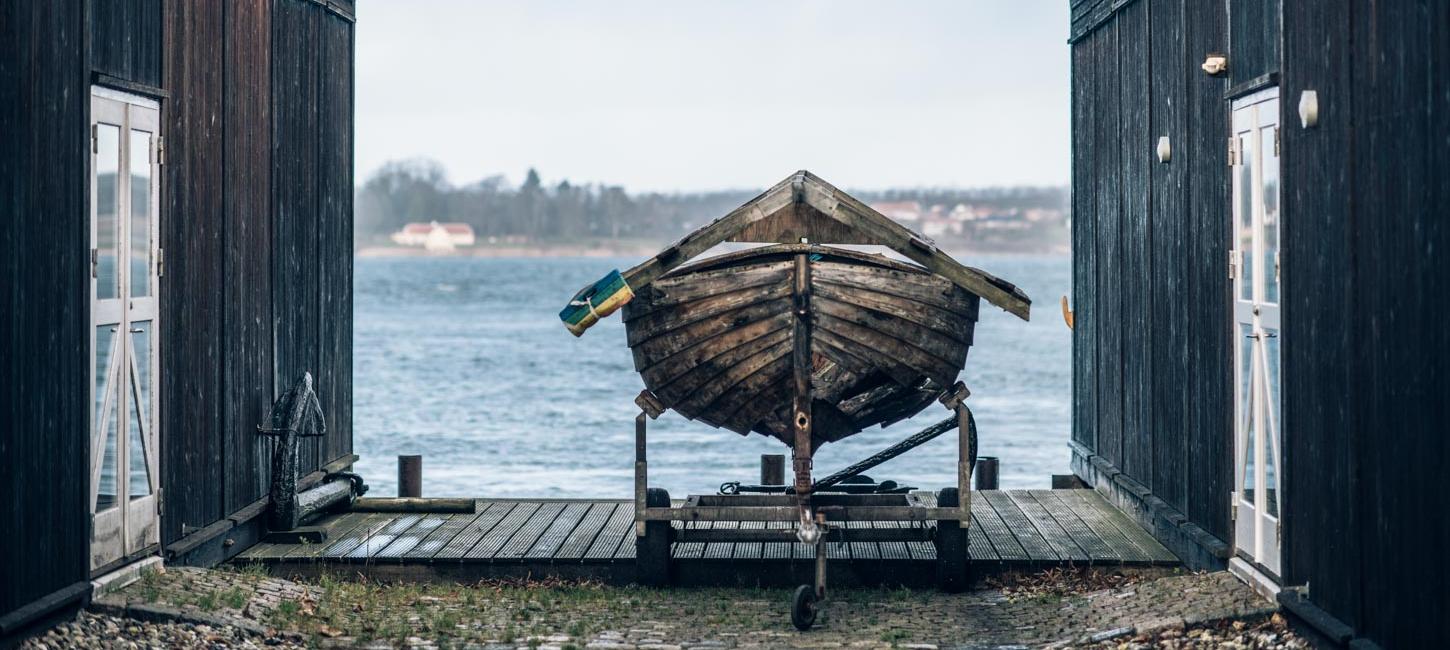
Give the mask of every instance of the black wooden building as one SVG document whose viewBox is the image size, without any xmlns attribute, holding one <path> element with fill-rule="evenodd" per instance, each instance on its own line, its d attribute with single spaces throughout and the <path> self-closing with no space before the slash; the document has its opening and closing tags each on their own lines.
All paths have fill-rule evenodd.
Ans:
<svg viewBox="0 0 1450 650">
<path fill-rule="evenodd" d="M 351 450 L 353 15 L 352 0 L 45 0 L 0 0 L 0 289 L 5 326 L 0 339 L 0 637 L 47 613 L 87 598 L 92 579 L 139 559 L 161 555 L 173 562 L 211 563 L 245 549 L 259 532 L 268 479 L 267 446 L 255 433 L 276 395 L 304 370 L 313 374 L 326 415 L 328 435 L 302 444 L 304 471 L 348 462 Z"/>
<path fill-rule="evenodd" d="M 1450 543 L 1443 470 L 1450 462 L 1450 177 L 1450 2 L 1281 2 L 1258 0 L 1071 0 L 1074 291 L 1073 471 L 1115 500 L 1194 566 L 1229 567 L 1334 637 L 1395 647 L 1445 647 L 1450 641 L 1450 576 L 1443 557 Z"/>
</svg>

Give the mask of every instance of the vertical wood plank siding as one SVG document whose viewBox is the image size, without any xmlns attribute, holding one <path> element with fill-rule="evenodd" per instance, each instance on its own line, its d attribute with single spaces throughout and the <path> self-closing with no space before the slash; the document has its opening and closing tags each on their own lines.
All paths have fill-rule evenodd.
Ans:
<svg viewBox="0 0 1450 650">
<path fill-rule="evenodd" d="M 1098 100 L 1090 84 L 1079 80 L 1089 79 L 1097 63 L 1093 53 L 1102 36 L 1093 34 L 1072 48 L 1072 186 L 1073 298 L 1073 407 L 1072 430 L 1073 440 L 1090 449 L 1097 446 L 1098 397 L 1096 382 L 1096 293 L 1094 289 L 1097 283 L 1096 210 L 1094 184 L 1099 173 L 1094 164 L 1098 130 Z"/>
<path fill-rule="evenodd" d="M 127 81 L 154 87 L 162 86 L 162 0 L 94 0 L 89 2 L 91 45 L 91 64 L 94 71 Z"/>
<path fill-rule="evenodd" d="M 1227 115 L 1223 99 L 1225 82 L 1198 71 L 1200 52 L 1223 50 L 1225 6 L 1161 1 L 1129 3 L 1073 42 L 1074 291 L 1076 327 L 1074 331 L 1074 439 L 1104 458 L 1213 535 L 1228 539 L 1227 494 L 1231 480 L 1229 418 L 1223 411 L 1230 388 L 1227 330 L 1203 325 L 1228 319 L 1226 181 L 1222 142 Z M 1157 163 L 1156 142 L 1166 134 L 1173 150 L 1170 164 Z"/>
<path fill-rule="evenodd" d="M 166 251 L 166 268 L 161 280 L 161 379 L 162 484 L 165 495 L 162 522 L 163 544 L 225 517 L 222 488 L 227 471 L 248 471 L 248 467 L 224 467 L 223 420 L 225 323 L 224 168 L 223 53 L 223 13 L 221 4 L 179 2 L 167 6 L 164 85 L 171 94 L 162 116 L 170 155 L 164 168 L 161 245 Z"/>
<path fill-rule="evenodd" d="M 1095 257 L 1097 274 L 1093 289 L 1096 314 L 1095 347 L 1082 352 L 1095 355 L 1096 375 L 1088 380 L 1096 383 L 1098 400 L 1097 452 L 1120 464 L 1122 460 L 1122 421 L 1123 399 L 1121 341 L 1122 296 L 1121 211 L 1120 162 L 1121 118 L 1118 68 L 1121 62 L 1118 56 L 1118 27 L 1115 21 L 1102 26 L 1095 34 L 1095 72 L 1088 80 L 1095 86 L 1093 93 L 1099 110 L 1094 158 L 1095 180 L 1093 187 L 1096 223 Z"/>
<path fill-rule="evenodd" d="M 163 279 L 163 478 L 166 494 L 162 542 L 168 544 L 265 496 L 269 477 L 271 445 L 255 436 L 255 426 L 267 419 L 273 398 L 304 370 L 311 372 L 328 417 L 329 436 L 302 442 L 303 473 L 351 451 L 351 393 L 352 23 L 322 4 L 301 0 L 276 0 L 271 3 L 167 3 L 164 79 L 167 146 L 162 224 L 167 269 Z M 325 68 L 344 80 L 341 87 L 325 84 Z M 324 336 L 324 320 L 339 320 Z"/>
<path fill-rule="evenodd" d="M 1227 269 L 1230 234 L 1230 178 L 1227 165 L 1228 108 L 1223 98 L 1227 82 L 1223 77 L 1209 77 L 1197 67 L 1206 53 L 1224 51 L 1227 40 L 1227 20 L 1222 2 L 1192 2 L 1184 4 L 1185 17 L 1184 36 L 1188 60 L 1182 64 L 1186 93 L 1183 104 L 1189 116 L 1183 161 L 1187 175 L 1188 280 L 1187 341 L 1189 369 L 1188 382 L 1187 464 L 1184 476 L 1188 519 L 1220 539 L 1229 542 L 1231 533 L 1227 494 L 1231 490 L 1233 470 L 1232 457 L 1231 375 L 1230 286 Z"/>
<path fill-rule="evenodd" d="M 1075 438 L 1212 534 L 1228 539 L 1226 495 L 1231 480 L 1229 418 L 1223 411 L 1230 388 L 1227 330 L 1203 325 L 1228 319 L 1226 181 L 1221 143 L 1227 122 L 1223 80 L 1205 76 L 1197 68 L 1201 53 L 1223 49 L 1225 12 L 1222 5 L 1144 1 L 1128 4 L 1074 42 L 1074 83 L 1074 268 L 1077 327 L 1074 333 Z M 1156 162 L 1156 142 L 1167 135 L 1173 151 L 1169 165 Z"/>
<path fill-rule="evenodd" d="M 1230 58 L 1229 75 L 1235 85 L 1244 83 L 1265 75 L 1279 71 L 1280 59 L 1279 46 L 1280 0 L 1227 0 L 1230 35 L 1227 51 Z"/>
<path fill-rule="evenodd" d="M 1146 394 L 1141 397 L 1149 418 L 1143 428 L 1151 440 L 1152 491 L 1182 513 L 1186 509 L 1188 440 L 1186 410 L 1188 396 L 1185 389 L 1189 367 L 1186 347 L 1188 252 L 1187 240 L 1188 208 L 1185 191 L 1186 164 L 1172 164 L 1173 160 L 1192 161 L 1194 152 L 1187 142 L 1184 108 L 1186 72 L 1193 69 L 1185 49 L 1183 34 L 1183 5 L 1171 1 L 1152 4 L 1149 31 L 1151 78 L 1149 99 L 1151 132 L 1140 147 L 1151 152 L 1149 187 L 1150 207 L 1146 243 L 1148 247 L 1150 299 L 1143 329 L 1148 338 Z M 1166 135 L 1173 153 L 1169 164 L 1157 162 L 1156 142 Z"/>
<path fill-rule="evenodd" d="M 1333 10 L 1290 2 L 1285 6 L 1284 31 L 1285 58 L 1282 97 L 1286 122 L 1281 131 L 1284 237 L 1294 245 L 1280 254 L 1283 281 L 1284 395 L 1285 496 L 1284 577 L 1291 585 L 1313 581 L 1314 601 L 1352 627 L 1359 625 L 1360 567 L 1358 488 L 1353 480 L 1352 401 L 1376 387 L 1361 384 L 1351 366 L 1353 346 L 1373 344 L 1354 341 L 1351 316 L 1359 307 L 1352 301 L 1349 283 L 1354 265 L 1352 221 L 1354 194 L 1358 181 L 1350 156 L 1353 87 L 1349 11 L 1343 7 Z M 1300 91 L 1313 87 L 1327 99 L 1320 106 L 1320 126 L 1312 131 L 1299 127 L 1296 107 Z"/>
<path fill-rule="evenodd" d="M 1120 241 L 1122 265 L 1116 277 L 1121 295 L 1121 315 L 1116 332 L 1121 347 L 1120 388 L 1122 394 L 1121 453 L 1116 465 L 1145 485 L 1151 485 L 1153 473 L 1151 461 L 1152 437 L 1147 428 L 1149 404 L 1147 396 L 1153 373 L 1149 367 L 1150 321 L 1148 293 L 1153 290 L 1153 272 L 1149 256 L 1148 201 L 1153 188 L 1149 185 L 1148 167 L 1155 151 L 1149 128 L 1150 67 L 1148 21 L 1149 2 L 1140 2 L 1124 8 L 1118 15 L 1119 101 L 1121 129 L 1117 142 L 1120 147 L 1121 185 L 1119 189 Z"/>
<path fill-rule="evenodd" d="M 1446 3 L 1386 3 L 1343 0 L 1325 5 L 1231 0 L 1205 3 L 1140 0 L 1123 3 L 1072 2 L 1074 274 L 1078 329 L 1074 332 L 1074 438 L 1212 534 L 1231 542 L 1227 496 L 1232 488 L 1232 336 L 1227 262 L 1231 177 L 1226 162 L 1231 86 L 1279 72 L 1281 88 L 1283 346 L 1284 585 L 1309 585 L 1312 602 L 1384 647 L 1440 647 L 1450 644 L 1450 570 L 1431 559 L 1450 543 L 1440 475 L 1449 458 L 1450 378 L 1450 231 L 1444 215 L 1450 200 L 1450 8 Z M 1304 89 L 1319 93 L 1319 126 L 1300 127 L 1296 106 Z M 1211 78 L 1196 68 L 1206 53 L 1230 51 L 1230 75 Z M 1140 165 L 1161 134 L 1172 139 L 1172 163 Z"/>
<path fill-rule="evenodd" d="M 352 451 L 353 232 L 354 182 L 353 169 L 354 79 L 353 75 L 354 35 L 353 24 L 330 12 L 323 17 L 321 35 L 323 71 L 321 82 L 321 174 L 319 182 L 321 229 L 323 247 L 321 276 L 324 288 L 321 307 L 323 365 L 330 380 L 321 387 L 329 428 L 323 462 Z"/>
<path fill-rule="evenodd" d="M 225 12 L 223 149 L 225 182 L 222 219 L 225 245 L 223 293 L 226 297 L 223 316 L 225 324 L 221 434 L 224 459 L 232 469 L 220 477 L 223 509 L 230 514 L 263 495 L 259 474 L 270 462 L 269 450 L 255 433 L 255 426 L 268 418 L 275 389 L 273 373 L 271 281 L 271 177 L 270 16 L 264 3 L 226 3 Z"/>
<path fill-rule="evenodd" d="M 87 85 L 88 59 L 84 1 L 57 0 L 50 2 L 0 2 L 0 126 L 5 134 L 0 166 L 0 300 L 7 324 L 0 332 L 0 461 L 0 525 L 6 534 L 0 536 L 0 618 L 34 600 L 85 579 L 88 550 L 88 449 L 89 283 Z"/>
</svg>

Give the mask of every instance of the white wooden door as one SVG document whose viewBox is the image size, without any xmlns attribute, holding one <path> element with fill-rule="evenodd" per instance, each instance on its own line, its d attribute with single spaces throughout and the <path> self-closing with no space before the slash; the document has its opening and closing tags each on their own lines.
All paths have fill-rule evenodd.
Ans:
<svg viewBox="0 0 1450 650">
<path fill-rule="evenodd" d="M 136 555 L 159 543 L 159 486 L 157 424 L 157 293 L 161 259 L 158 238 L 160 158 L 159 108 L 154 101 L 94 87 L 91 99 L 91 263 L 92 291 L 91 464 L 90 506 L 92 518 L 91 567 L 92 571 Z"/>
<path fill-rule="evenodd" d="M 1235 452 L 1234 539 L 1236 554 L 1277 578 L 1280 573 L 1281 456 L 1280 287 L 1279 277 L 1280 185 L 1278 146 L 1279 89 L 1271 88 L 1233 102 L 1232 168 L 1233 220 L 1230 267 L 1233 275 L 1233 332 L 1235 380 L 1234 447 Z"/>
</svg>

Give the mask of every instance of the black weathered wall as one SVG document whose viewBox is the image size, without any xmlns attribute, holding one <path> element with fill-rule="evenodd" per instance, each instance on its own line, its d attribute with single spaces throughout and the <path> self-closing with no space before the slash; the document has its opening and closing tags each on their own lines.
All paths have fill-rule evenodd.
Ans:
<svg viewBox="0 0 1450 650">
<path fill-rule="evenodd" d="M 277 335 L 276 382 L 289 384 L 304 370 L 312 370 L 329 427 L 327 438 L 304 441 L 301 447 L 304 466 L 317 466 L 351 451 L 352 309 L 352 213 L 353 31 L 346 7 L 337 6 L 324 10 L 321 5 L 293 0 L 276 0 L 273 4 L 273 136 L 275 162 L 272 181 L 274 206 L 272 307 Z"/>
<path fill-rule="evenodd" d="M 1122 471 L 1132 485 L 1172 508 L 1162 511 L 1225 540 L 1228 536 L 1227 495 L 1231 481 L 1229 416 L 1221 410 L 1230 391 L 1228 331 L 1204 324 L 1228 322 L 1228 284 L 1225 269 L 1228 235 L 1224 140 L 1229 117 L 1222 96 L 1228 82 L 1198 70 L 1204 52 L 1224 50 L 1226 13 L 1223 5 L 1144 0 L 1123 5 L 1111 14 L 1088 2 L 1075 6 L 1073 56 L 1074 358 L 1074 441 Z M 1171 163 L 1159 163 L 1155 146 L 1162 135 L 1171 141 Z"/>
<path fill-rule="evenodd" d="M 1443 3 L 1380 3 L 1355 1 L 1314 8 L 1285 3 L 1283 92 L 1285 127 L 1281 130 L 1285 179 L 1284 342 L 1286 481 L 1285 568 L 1289 584 L 1308 584 L 1314 603 L 1386 647 L 1444 647 L 1450 643 L 1450 573 L 1437 558 L 1450 544 L 1442 475 L 1450 454 L 1444 423 L 1450 422 L 1450 310 L 1445 307 L 1450 288 L 1450 82 L 1450 7 Z M 1302 129 L 1296 107 L 1304 89 L 1319 94 L 1320 125 Z"/>
<path fill-rule="evenodd" d="M 0 618 L 43 596 L 87 579 L 88 535 L 87 495 L 89 483 L 87 401 L 89 285 L 87 204 L 88 188 L 88 71 L 83 0 L 58 0 L 51 2 L 0 2 L 0 133 L 4 133 L 0 167 L 0 305 L 5 323 L 0 335 L 0 519 Z"/>
<path fill-rule="evenodd" d="M 161 477 L 164 493 L 162 544 L 170 544 L 255 502 L 266 494 L 268 450 L 253 432 L 267 416 L 273 396 L 303 370 L 312 371 L 328 418 L 329 436 L 306 444 L 303 472 L 351 452 L 351 412 L 353 35 L 351 2 L 303 0 L 234 3 L 145 0 L 0 2 L 0 131 L 5 134 L 0 175 L 0 307 L 7 315 L 0 361 L 0 528 L 10 532 L 0 536 L 0 624 L 19 608 L 88 579 L 89 406 L 88 116 L 91 80 L 161 96 L 166 155 L 162 178 L 161 245 L 166 254 L 161 290 Z"/>
<path fill-rule="evenodd" d="M 1450 543 L 1440 472 L 1450 458 L 1444 423 L 1450 420 L 1450 308 L 1450 226 L 1450 4 L 1349 1 L 1308 4 L 1230 0 L 1206 3 L 1141 0 L 1120 4 L 1082 0 L 1073 4 L 1074 368 L 1074 440 L 1078 449 L 1113 465 L 1112 481 L 1164 504 L 1223 542 L 1231 542 L 1227 496 L 1232 486 L 1230 304 L 1227 263 L 1230 180 L 1225 154 L 1232 88 L 1278 79 L 1281 88 L 1282 240 L 1284 409 L 1281 427 L 1284 449 L 1283 583 L 1307 587 L 1311 602 L 1385 647 L 1442 647 L 1450 643 L 1450 573 L 1436 558 Z M 1296 110 L 1303 90 L 1319 92 L 1320 124 L 1305 129 Z M 1210 51 L 1230 53 L 1230 74 L 1215 79 L 1197 68 Z M 1163 134 L 1174 145 L 1170 165 L 1154 162 L 1151 146 Z"/>
<path fill-rule="evenodd" d="M 121 80 L 158 88 L 162 81 L 162 0 L 89 0 L 91 48 L 91 63 L 93 71 Z"/>
<path fill-rule="evenodd" d="M 165 117 L 169 155 L 164 196 L 163 245 L 167 250 L 167 272 L 163 280 L 163 384 L 164 486 L 190 486 L 184 491 L 168 489 L 162 541 L 169 544 L 264 497 L 269 479 L 270 444 L 255 435 L 255 427 L 267 419 L 272 400 L 303 371 L 311 372 L 327 417 L 328 437 L 301 443 L 303 473 L 351 452 L 352 21 L 349 6 L 300 0 L 276 0 L 270 3 L 168 3 L 165 80 L 170 96 Z"/>
<path fill-rule="evenodd" d="M 1230 59 L 1229 76 L 1235 87 L 1265 76 L 1278 73 L 1280 65 L 1280 25 L 1281 17 L 1280 0 L 1227 0 L 1229 24 L 1229 39 L 1227 51 Z"/>
</svg>

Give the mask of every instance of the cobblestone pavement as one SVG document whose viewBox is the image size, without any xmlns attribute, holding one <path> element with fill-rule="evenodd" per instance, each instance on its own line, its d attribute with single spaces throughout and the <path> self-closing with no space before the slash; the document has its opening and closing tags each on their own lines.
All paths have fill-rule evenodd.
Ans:
<svg viewBox="0 0 1450 650">
<path fill-rule="evenodd" d="M 1046 574 L 963 594 L 881 589 L 842 589 L 832 593 L 812 631 L 800 634 L 789 625 L 787 589 L 647 589 L 559 583 L 454 585 L 380 584 L 326 578 L 309 585 L 252 572 L 172 569 L 148 577 L 96 603 L 104 611 L 170 611 L 239 626 L 239 641 L 219 641 L 221 647 L 242 646 L 259 638 L 292 639 L 323 647 L 408 647 L 656 649 L 683 648 L 1069 647 L 1074 646 L 1114 647 L 1302 647 L 1302 642 L 1269 620 L 1274 606 L 1225 572 L 1103 579 Z M 178 647 L 142 642 L 136 647 Z"/>
</svg>

